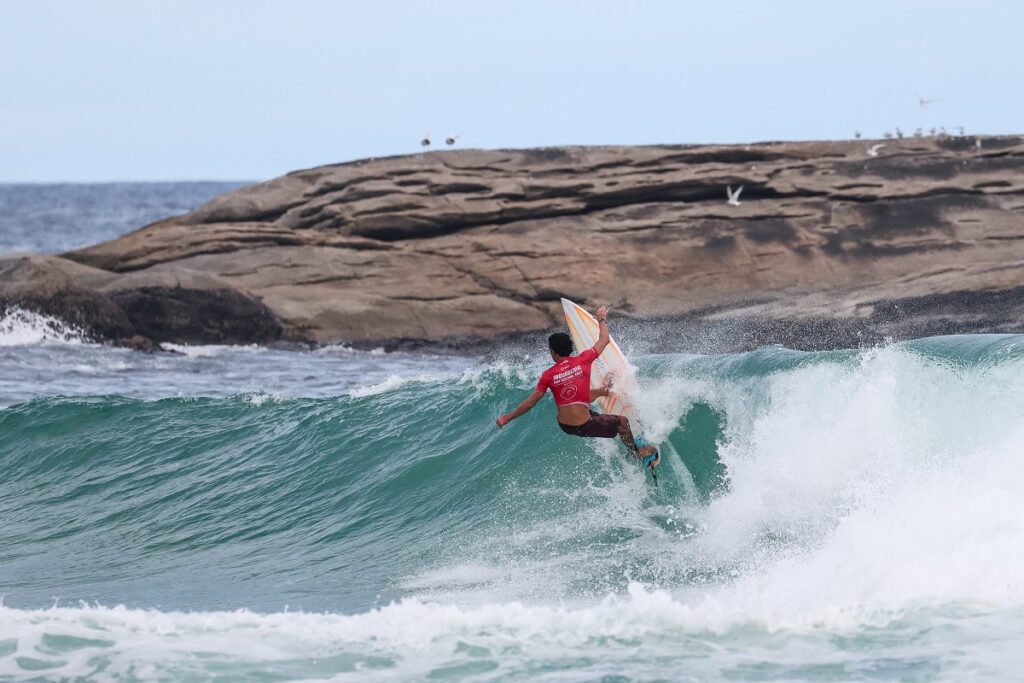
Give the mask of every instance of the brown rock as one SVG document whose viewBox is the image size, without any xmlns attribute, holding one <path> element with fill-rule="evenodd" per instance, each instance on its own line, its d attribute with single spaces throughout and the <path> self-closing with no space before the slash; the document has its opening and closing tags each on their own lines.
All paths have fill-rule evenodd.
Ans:
<svg viewBox="0 0 1024 683">
<path fill-rule="evenodd" d="M 259 301 L 211 274 L 180 267 L 170 269 L 150 269 L 124 274 L 100 288 L 100 293 L 107 296 L 121 308 L 132 323 L 134 334 L 153 339 L 183 343 L 205 343 L 214 342 L 230 344 L 274 341 L 280 337 L 281 329 L 274 315 Z"/>
<path fill-rule="evenodd" d="M 0 310 L 14 305 L 54 316 L 70 322 L 95 338 L 107 339 L 125 336 L 131 329 L 131 323 L 117 304 L 97 289 L 118 278 L 117 274 L 85 266 L 59 257 L 38 254 L 15 253 L 0 256 Z"/>
<path fill-rule="evenodd" d="M 541 329 L 560 322 L 560 295 L 591 305 L 609 303 L 619 315 L 676 320 L 677 337 L 702 348 L 731 348 L 783 341 L 795 345 L 846 345 L 866 339 L 954 331 L 1021 331 L 1024 270 L 1024 138 L 988 137 L 979 149 L 974 138 L 891 139 L 874 158 L 866 153 L 871 141 L 786 143 L 729 146 L 552 148 L 534 150 L 446 151 L 328 166 L 297 172 L 216 198 L 190 214 L 162 221 L 106 243 L 64 254 L 70 260 L 93 267 L 88 278 L 115 277 L 111 281 L 85 287 L 79 275 L 68 275 L 65 284 L 104 298 L 122 310 L 132 330 L 158 340 L 263 341 L 276 338 L 321 343 L 478 336 Z M 745 186 L 738 206 L 726 205 L 726 185 Z"/>
<path fill-rule="evenodd" d="M 19 306 L 62 318 L 79 327 L 95 338 L 117 340 L 141 336 L 180 343 L 244 343 L 273 341 L 280 337 L 281 329 L 274 315 L 260 302 L 213 275 L 181 268 L 141 271 L 122 274 L 97 269 L 54 256 L 16 253 L 0 258 L 0 308 Z"/>
<path fill-rule="evenodd" d="M 155 353 L 165 351 L 160 345 L 155 343 L 150 339 L 137 333 L 129 338 L 120 339 L 115 341 L 115 345 L 146 353 Z"/>
</svg>

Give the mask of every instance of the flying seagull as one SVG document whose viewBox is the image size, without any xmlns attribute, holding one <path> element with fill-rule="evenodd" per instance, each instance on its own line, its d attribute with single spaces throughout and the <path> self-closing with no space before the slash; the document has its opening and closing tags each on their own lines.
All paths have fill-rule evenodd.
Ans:
<svg viewBox="0 0 1024 683">
<path fill-rule="evenodd" d="M 878 151 L 887 145 L 884 143 L 879 143 L 870 147 L 867 151 L 868 155 L 874 157 L 878 156 Z"/>
<path fill-rule="evenodd" d="M 919 102 L 919 106 L 926 109 L 930 105 L 940 100 L 935 98 L 928 99 L 924 98 L 919 95 L 917 95 Z"/>
<path fill-rule="evenodd" d="M 739 206 L 740 204 L 739 197 L 744 187 L 742 184 L 737 190 L 733 193 L 731 186 L 727 186 L 727 204 L 734 206 Z"/>
<path fill-rule="evenodd" d="M 421 146 L 426 147 L 428 147 L 431 143 L 430 136 L 428 132 L 425 137 L 421 140 Z"/>
<path fill-rule="evenodd" d="M 448 137 L 447 137 L 445 141 L 446 145 L 451 146 L 453 146 L 458 138 L 459 138 L 459 135 L 453 135 Z"/>
</svg>

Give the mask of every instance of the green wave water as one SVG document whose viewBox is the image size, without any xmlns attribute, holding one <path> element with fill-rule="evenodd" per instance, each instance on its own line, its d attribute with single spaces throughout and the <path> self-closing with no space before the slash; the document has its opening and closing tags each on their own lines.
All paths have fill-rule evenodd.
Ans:
<svg viewBox="0 0 1024 683">
<path fill-rule="evenodd" d="M 156 678 L 525 679 L 552 677 L 818 679 L 1002 677 L 1023 663 L 1004 646 L 1024 633 L 1024 337 L 964 336 L 921 340 L 873 350 L 809 353 L 773 348 L 723 357 L 667 355 L 637 358 L 646 432 L 665 447 L 657 487 L 624 456 L 620 445 L 565 437 L 556 427 L 549 399 L 502 431 L 492 421 L 531 391 L 540 362 L 481 365 L 434 375 L 413 373 L 317 399 L 254 393 L 150 400 L 113 395 L 43 396 L 0 409 L 0 677 Z"/>
</svg>

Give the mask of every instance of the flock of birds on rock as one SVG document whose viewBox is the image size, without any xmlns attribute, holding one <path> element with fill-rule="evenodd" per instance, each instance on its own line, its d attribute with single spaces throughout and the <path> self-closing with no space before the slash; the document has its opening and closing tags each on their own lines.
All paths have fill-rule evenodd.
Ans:
<svg viewBox="0 0 1024 683">
<path fill-rule="evenodd" d="M 934 137 L 944 138 L 952 136 L 945 127 L 931 128 L 926 133 L 923 128 L 919 127 L 914 130 L 912 134 L 913 138 Z M 887 140 L 894 139 L 901 139 L 905 137 L 904 131 L 898 127 L 894 127 L 894 129 L 884 131 L 883 138 Z M 916 95 L 920 108 L 926 108 L 940 100 L 936 98 L 925 98 L 919 95 Z M 869 156 L 877 156 L 878 149 L 885 146 L 885 143 L 874 145 L 868 149 Z M 951 129 L 957 131 L 957 134 L 961 137 L 965 135 L 965 126 L 958 126 Z M 859 139 L 863 136 L 858 129 L 854 134 L 855 139 Z M 975 143 L 980 147 L 980 140 Z"/>
<path fill-rule="evenodd" d="M 741 184 L 734 192 L 730 184 L 726 189 L 727 196 L 726 203 L 731 206 L 740 206 L 739 198 L 745 186 Z M 882 136 L 887 140 L 895 138 L 900 139 L 904 138 L 904 133 L 899 127 L 895 127 L 893 131 L 885 131 Z M 939 128 L 931 128 L 927 133 L 933 137 L 948 137 L 949 134 L 944 126 Z M 877 143 L 867 149 L 867 154 L 872 157 L 877 157 L 879 150 L 885 147 L 887 143 Z M 917 95 L 919 107 L 926 108 L 939 100 L 934 98 L 928 99 Z M 445 140 L 445 144 L 451 148 L 460 135 L 450 135 Z M 419 142 L 423 148 L 429 147 L 432 141 L 429 133 Z M 923 128 L 916 128 L 913 133 L 913 137 L 922 139 L 925 135 Z M 960 137 L 965 135 L 965 130 L 962 125 L 956 128 Z M 854 132 L 854 138 L 859 139 L 863 136 L 859 130 Z M 975 144 L 980 147 L 981 142 L 979 138 Z"/>
<path fill-rule="evenodd" d="M 732 206 L 740 206 L 739 197 L 745 186 L 741 185 L 734 192 L 730 184 L 726 189 L 726 204 Z M 891 131 L 886 130 L 883 134 L 883 138 L 887 140 L 904 138 L 905 134 L 898 126 Z M 945 127 L 929 129 L 927 136 L 944 138 L 950 136 Z M 868 156 L 877 157 L 881 149 L 888 145 L 883 142 L 874 144 L 866 150 Z M 917 95 L 918 104 L 923 109 L 940 100 L 934 98 L 925 98 Z M 918 128 L 913 131 L 913 138 L 923 138 L 926 134 L 923 128 Z M 965 135 L 964 125 L 954 128 L 961 137 Z M 862 136 L 859 130 L 854 132 L 854 137 L 859 140 Z M 975 146 L 981 148 L 981 138 L 975 140 Z"/>
<path fill-rule="evenodd" d="M 933 128 L 928 129 L 927 134 L 922 127 L 914 130 L 912 136 L 916 138 L 929 137 L 950 137 L 951 135 L 945 127 Z M 891 130 L 886 130 L 883 134 L 883 138 L 888 139 L 901 139 L 905 137 L 905 133 L 898 126 Z M 955 127 L 958 136 L 962 136 L 966 135 L 964 126 Z M 855 139 L 859 139 L 863 136 L 858 129 L 854 134 Z"/>
<path fill-rule="evenodd" d="M 430 135 L 428 132 L 420 142 L 421 146 L 425 148 L 431 146 L 431 140 Z M 458 135 L 451 135 L 445 139 L 445 144 L 450 147 L 454 145 L 456 141 L 460 136 Z"/>
</svg>

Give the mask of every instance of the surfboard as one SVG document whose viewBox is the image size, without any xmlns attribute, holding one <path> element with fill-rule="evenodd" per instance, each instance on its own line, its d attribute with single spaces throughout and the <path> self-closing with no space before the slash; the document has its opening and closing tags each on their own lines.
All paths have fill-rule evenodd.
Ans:
<svg viewBox="0 0 1024 683">
<path fill-rule="evenodd" d="M 628 418 L 635 434 L 639 434 L 642 424 L 638 418 L 630 396 L 636 389 L 636 380 L 633 368 L 626 359 L 613 338 L 591 368 L 591 388 L 601 388 L 609 374 L 614 377 L 613 394 L 598 399 L 604 413 L 622 415 Z M 597 320 L 583 308 L 563 297 L 561 301 L 571 336 L 577 352 L 590 348 L 597 342 L 600 334 Z"/>
</svg>

